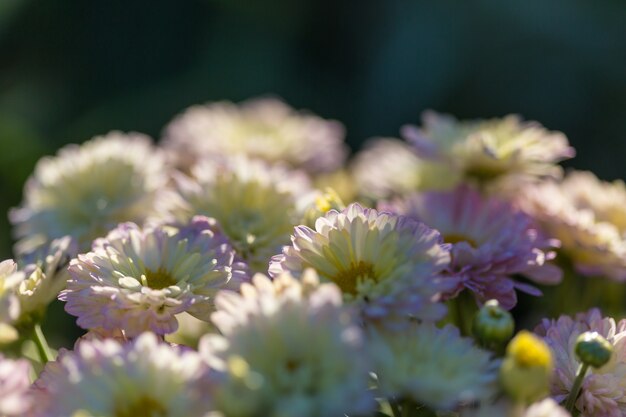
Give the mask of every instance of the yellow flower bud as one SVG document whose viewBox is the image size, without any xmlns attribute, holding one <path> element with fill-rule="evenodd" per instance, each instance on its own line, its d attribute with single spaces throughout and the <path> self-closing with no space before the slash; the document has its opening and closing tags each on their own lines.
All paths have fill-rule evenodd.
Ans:
<svg viewBox="0 0 626 417">
<path fill-rule="evenodd" d="M 549 394 L 549 383 L 553 367 L 553 362 L 550 350 L 543 340 L 527 331 L 521 331 L 509 344 L 500 371 L 500 379 L 505 392 L 515 401 L 528 404 L 541 399 Z"/>
</svg>

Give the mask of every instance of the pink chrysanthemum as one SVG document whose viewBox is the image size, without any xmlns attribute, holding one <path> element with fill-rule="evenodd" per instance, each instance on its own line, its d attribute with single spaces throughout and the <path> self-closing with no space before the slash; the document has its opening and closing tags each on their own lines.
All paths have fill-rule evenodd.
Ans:
<svg viewBox="0 0 626 417">
<path fill-rule="evenodd" d="M 345 300 L 358 306 L 365 320 L 381 322 L 388 326 L 406 325 L 408 318 L 427 320 L 439 320 L 445 313 L 445 307 L 438 302 L 440 293 L 451 288 L 450 281 L 441 280 L 438 276 L 447 266 L 450 260 L 449 248 L 442 245 L 439 232 L 409 218 L 364 208 L 357 204 L 352 204 L 340 212 L 332 210 L 316 221 L 315 230 L 305 226 L 296 227 L 292 236 L 292 245 L 283 248 L 283 253 L 272 258 L 269 271 L 273 277 L 285 271 L 298 275 L 306 268 L 314 268 L 324 280 L 333 282 L 341 288 Z"/>
<path fill-rule="evenodd" d="M 560 183 L 551 181 L 527 188 L 517 196 L 517 201 L 522 208 L 535 218 L 546 233 L 562 241 L 562 252 L 572 262 L 577 272 L 587 276 L 605 276 L 618 281 L 626 281 L 626 187 L 623 181 L 605 182 L 600 180 L 591 172 L 573 171 Z"/>
<path fill-rule="evenodd" d="M 30 375 L 31 367 L 28 361 L 24 359 L 14 360 L 4 358 L 0 353 L 0 415 L 4 417 L 19 417 L 27 415 L 31 408 L 32 404 L 32 398 L 30 394 Z"/>
<path fill-rule="evenodd" d="M 484 196 L 469 187 L 460 187 L 450 192 L 434 192 L 415 194 L 391 204 L 383 204 L 384 207 L 423 222 L 439 231 L 443 236 L 445 242 L 452 244 L 452 259 L 448 272 L 450 276 L 458 279 L 458 285 L 447 296 L 455 296 L 465 288 L 469 289 L 480 303 L 495 298 L 506 308 L 511 309 L 517 302 L 516 289 L 535 295 L 542 293 L 534 287 L 516 280 L 512 276 L 519 274 L 539 283 L 546 284 L 555 284 L 561 281 L 562 273 L 560 269 L 547 261 L 554 258 L 555 254 L 551 249 L 556 243 L 541 237 L 533 226 L 529 217 L 506 202 Z"/>
<path fill-rule="evenodd" d="M 56 361 L 48 363 L 35 383 L 36 417 L 67 417 L 75 415 L 128 417 L 145 416 L 189 417 L 203 417 L 212 410 L 210 393 L 212 385 L 207 368 L 198 354 L 191 350 L 182 350 L 159 341 L 154 334 L 144 333 L 132 342 L 123 345 L 113 339 L 99 340 L 85 340 L 78 343 L 74 351 L 61 350 Z"/>
<path fill-rule="evenodd" d="M 597 332 L 605 338 L 613 345 L 614 352 L 609 362 L 605 365 L 598 369 L 590 368 L 583 382 L 581 393 L 575 404 L 576 409 L 581 412 L 580 417 L 623 417 L 626 413 L 626 319 L 616 323 L 613 318 L 602 316 L 599 310 L 593 309 L 588 312 L 579 314 L 574 317 L 562 316 L 557 320 L 544 319 L 534 331 L 542 336 L 551 349 L 553 354 L 555 365 L 555 371 L 551 386 L 551 393 L 559 403 L 566 398 L 574 382 L 580 364 L 574 352 L 576 341 L 579 335 L 587 331 Z"/>
<path fill-rule="evenodd" d="M 342 307 L 341 292 L 334 284 L 320 284 L 314 271 L 307 270 L 300 281 L 287 274 L 281 275 L 272 280 L 261 274 L 255 275 L 251 284 L 242 284 L 241 293 L 219 292 L 216 301 L 217 310 L 211 318 L 223 335 L 209 335 L 201 340 L 200 351 L 210 364 L 220 371 L 223 377 L 215 388 L 215 407 L 229 417 L 285 416 L 314 417 L 349 415 L 369 415 L 375 404 L 368 388 L 368 372 L 361 331 L 352 320 L 351 314 Z"/>
<path fill-rule="evenodd" d="M 197 215 L 188 225 L 178 229 L 165 226 L 156 226 L 143 229 L 132 223 L 121 224 L 105 238 L 96 240 L 91 251 L 71 261 L 69 269 L 71 278 L 60 298 L 66 301 L 66 311 L 78 317 L 78 324 L 86 329 L 101 327 L 105 330 L 123 329 L 129 337 L 147 330 L 151 330 L 159 334 L 171 333 L 177 329 L 176 314 L 186 311 L 199 318 L 208 319 L 212 309 L 212 298 L 219 289 L 228 288 L 237 289 L 239 283 L 248 279 L 245 266 L 234 261 L 234 251 L 225 237 L 218 230 L 214 220 Z"/>
<path fill-rule="evenodd" d="M 236 154 L 242 154 L 272 162 L 284 162 L 312 173 L 331 171 L 340 167 L 347 155 L 347 149 L 343 142 L 344 128 L 339 122 L 323 119 L 309 113 L 296 111 L 280 100 L 272 98 L 262 98 L 247 101 L 238 105 L 228 102 L 219 102 L 193 106 L 177 117 L 167 126 L 163 141 L 165 148 L 174 153 L 177 164 L 188 166 L 202 156 L 226 156 Z"/>
</svg>

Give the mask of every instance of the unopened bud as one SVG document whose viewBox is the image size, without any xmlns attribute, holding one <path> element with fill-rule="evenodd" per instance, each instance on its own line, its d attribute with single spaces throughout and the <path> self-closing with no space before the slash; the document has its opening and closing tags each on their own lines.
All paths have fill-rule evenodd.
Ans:
<svg viewBox="0 0 626 417">
<path fill-rule="evenodd" d="M 584 332 L 577 339 L 575 347 L 575 351 L 576 355 L 581 362 L 595 368 L 599 368 L 606 364 L 610 359 L 613 352 L 613 346 L 602 336 L 596 332 Z"/>
<path fill-rule="evenodd" d="M 494 346 L 502 345 L 510 339 L 514 331 L 514 321 L 512 315 L 507 311 L 500 307 L 497 300 L 490 300 L 483 305 L 474 318 L 472 326 L 472 332 L 479 343 L 484 346 Z"/>
</svg>

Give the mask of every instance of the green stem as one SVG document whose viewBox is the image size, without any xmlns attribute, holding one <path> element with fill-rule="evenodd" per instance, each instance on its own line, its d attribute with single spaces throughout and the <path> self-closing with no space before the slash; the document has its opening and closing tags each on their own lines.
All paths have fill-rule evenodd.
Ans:
<svg viewBox="0 0 626 417">
<path fill-rule="evenodd" d="M 565 407 L 568 412 L 573 413 L 573 410 L 576 399 L 577 399 L 581 389 L 583 381 L 589 367 L 589 365 L 584 363 L 580 365 L 577 373 L 576 378 L 565 403 Z"/>
<path fill-rule="evenodd" d="M 39 323 L 34 325 L 33 340 L 36 346 L 41 360 L 44 365 L 48 362 L 53 360 L 53 356 L 50 350 L 49 346 Z"/>
</svg>

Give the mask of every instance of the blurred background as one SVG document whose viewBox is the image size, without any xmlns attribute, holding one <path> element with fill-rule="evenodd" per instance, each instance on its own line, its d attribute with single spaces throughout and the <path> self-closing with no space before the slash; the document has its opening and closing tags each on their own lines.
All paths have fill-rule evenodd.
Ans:
<svg viewBox="0 0 626 417">
<path fill-rule="evenodd" d="M 605 179 L 626 178 L 626 7 L 623 0 L 592 2 L 583 0 L 519 1 L 283 0 L 57 0 L 53 1 L 0 0 L 0 212 L 20 203 L 23 184 L 41 155 L 52 154 L 65 143 L 83 141 L 113 129 L 142 131 L 158 138 L 162 128 L 174 115 L 191 104 L 224 99 L 237 101 L 261 94 L 276 93 L 296 108 L 307 108 L 324 117 L 337 119 L 346 124 L 349 144 L 356 151 L 367 137 L 379 135 L 397 135 L 401 124 L 418 122 L 421 111 L 430 108 L 466 118 L 489 117 L 515 113 L 566 133 L 579 155 L 567 165 L 592 170 Z M 0 215 L 0 259 L 11 257 L 10 229 L 5 215 Z"/>
</svg>

